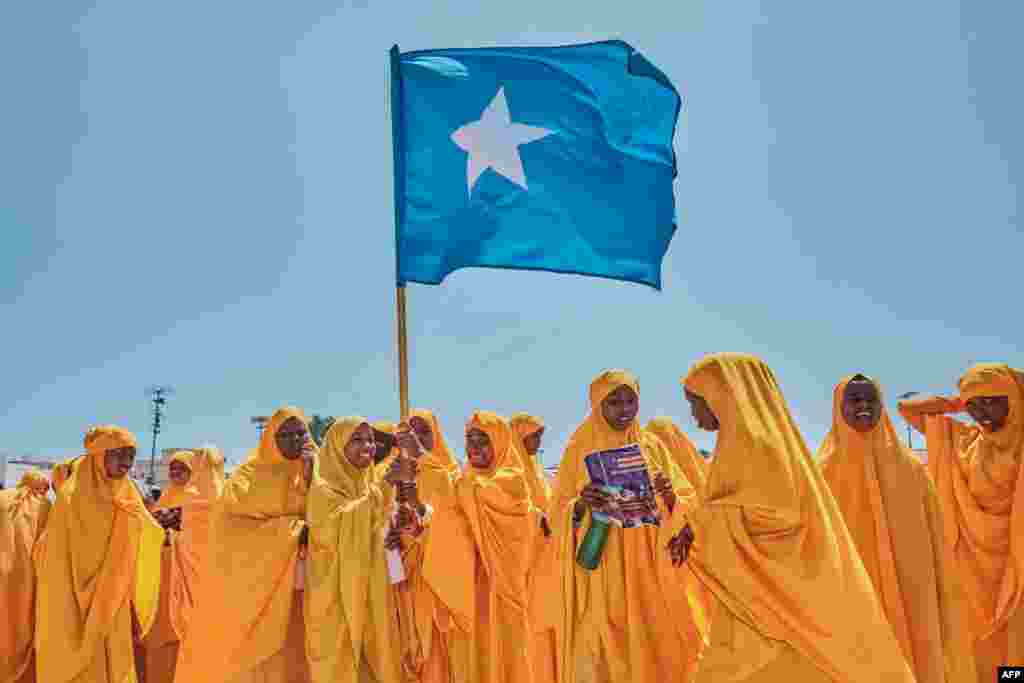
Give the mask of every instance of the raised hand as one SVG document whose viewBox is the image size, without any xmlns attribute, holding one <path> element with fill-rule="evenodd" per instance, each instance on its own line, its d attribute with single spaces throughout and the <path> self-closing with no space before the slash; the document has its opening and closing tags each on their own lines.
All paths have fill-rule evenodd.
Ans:
<svg viewBox="0 0 1024 683">
<path fill-rule="evenodd" d="M 655 477 L 653 484 L 655 492 L 661 496 L 666 506 L 672 511 L 676 502 L 676 495 L 672 487 L 671 481 L 664 474 L 659 472 Z"/>
<path fill-rule="evenodd" d="M 405 421 L 398 425 L 395 436 L 396 444 L 405 456 L 415 459 L 420 458 L 425 451 L 419 439 L 411 428 Z"/>
</svg>

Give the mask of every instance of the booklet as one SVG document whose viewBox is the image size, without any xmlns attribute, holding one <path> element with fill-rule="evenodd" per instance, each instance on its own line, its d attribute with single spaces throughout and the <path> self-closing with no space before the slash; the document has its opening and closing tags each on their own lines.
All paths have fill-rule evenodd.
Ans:
<svg viewBox="0 0 1024 683">
<path fill-rule="evenodd" d="M 624 528 L 633 528 L 645 525 L 660 525 L 660 515 L 654 500 L 653 486 L 640 445 L 630 444 L 620 448 L 588 454 L 584 460 L 592 483 L 602 487 L 612 495 L 613 505 L 607 514 L 594 512 L 594 516 Z"/>
</svg>

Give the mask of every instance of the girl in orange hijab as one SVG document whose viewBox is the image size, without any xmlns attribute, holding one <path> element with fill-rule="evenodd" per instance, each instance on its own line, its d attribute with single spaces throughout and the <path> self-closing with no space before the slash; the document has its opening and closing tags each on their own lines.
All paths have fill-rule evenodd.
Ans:
<svg viewBox="0 0 1024 683">
<path fill-rule="evenodd" d="M 707 356 L 693 367 L 682 383 L 699 427 L 719 433 L 701 505 L 690 514 L 682 551 L 684 558 L 693 542 L 688 562 L 715 597 L 710 643 L 695 677 L 695 683 L 763 682 L 820 683 L 914 683 L 913 676 L 877 598 L 836 503 L 792 419 L 773 373 L 762 361 L 749 355 L 724 353 Z"/>
<path fill-rule="evenodd" d="M 44 529 L 51 506 L 47 496 L 51 483 L 40 470 L 32 469 L 25 472 L 15 489 L 0 490 L 0 600 L 4 616 L 0 621 L 0 680 L 4 683 L 36 683 L 34 645 L 36 573 L 32 558 L 34 548 Z"/>
<path fill-rule="evenodd" d="M 199 490 L 191 480 L 196 455 L 190 451 L 178 451 L 172 455 L 168 463 L 169 482 L 151 511 L 168 534 L 162 552 L 160 598 L 158 612 L 153 627 L 142 644 L 146 655 L 146 683 L 173 683 L 180 642 L 184 636 L 183 616 L 191 607 L 197 580 L 198 566 L 192 545 L 189 526 L 182 524 L 182 512 L 199 494 Z"/>
<path fill-rule="evenodd" d="M 966 597 L 966 621 L 972 642 L 979 682 L 995 680 L 997 666 L 1024 664 L 1024 489 L 1022 459 L 1024 455 L 1024 374 L 1004 364 L 986 363 L 974 366 L 959 380 L 959 396 L 953 399 L 938 397 L 902 402 L 899 407 L 903 417 L 927 437 L 928 467 L 936 486 L 943 513 L 945 541 Z M 965 425 L 949 415 L 966 410 L 977 425 Z"/>
<path fill-rule="evenodd" d="M 950 559 L 942 537 L 942 518 L 936 491 L 925 468 L 898 438 L 882 400 L 882 391 L 877 382 L 859 374 L 844 378 L 834 389 L 832 428 L 818 452 L 818 464 L 835 498 L 885 612 L 918 683 L 944 683 L 948 681 L 975 681 L 976 675 L 961 611 L 962 602 Z"/>
<path fill-rule="evenodd" d="M 202 579 L 202 597 L 192 618 L 175 679 L 179 683 L 302 683 L 310 680 L 305 648 L 300 552 L 304 555 L 306 500 L 315 452 L 305 415 L 298 408 L 284 407 L 276 411 L 262 433 L 260 444 L 226 481 L 211 523 L 208 554 Z"/>
<path fill-rule="evenodd" d="M 403 671 L 408 678 L 425 683 L 446 683 L 457 680 L 467 680 L 469 647 L 475 615 L 475 595 L 469 578 L 474 573 L 475 545 L 469 526 L 457 507 L 455 485 L 460 473 L 434 414 L 428 410 L 416 408 L 396 431 L 396 447 L 404 451 L 405 459 L 392 458 L 387 465 L 385 496 L 390 507 L 395 500 L 414 509 L 418 517 L 413 532 L 401 535 L 402 554 L 406 580 L 396 586 L 399 601 L 402 645 L 401 659 Z M 411 478 L 399 471 L 411 461 L 415 462 L 415 475 Z"/>
<path fill-rule="evenodd" d="M 133 641 L 146 635 L 153 622 L 159 598 L 160 554 L 165 534 L 146 510 L 138 490 L 128 477 L 135 457 L 136 438 L 126 430 L 111 425 L 91 428 L 84 439 L 87 456 L 75 465 L 67 480 L 59 487 L 47 524 L 46 543 L 39 559 L 36 622 L 37 680 L 57 683 L 137 683 Z"/>
<path fill-rule="evenodd" d="M 572 435 L 560 464 L 550 511 L 558 546 L 563 610 L 559 650 L 561 658 L 560 683 L 574 683 L 580 679 L 603 683 L 622 681 L 651 683 L 670 673 L 687 682 L 703 647 L 703 621 L 696 598 L 685 594 L 687 568 L 674 566 L 671 575 L 665 571 L 668 564 L 668 543 L 685 524 L 686 510 L 697 502 L 692 487 L 673 465 L 659 440 L 643 430 L 637 419 L 639 408 L 639 384 L 634 375 L 624 370 L 606 370 L 590 384 L 590 414 Z M 577 550 L 589 527 L 591 510 L 600 510 L 606 506 L 606 494 L 591 482 L 584 461 L 588 454 L 638 444 L 652 479 L 667 478 L 672 508 L 663 497 L 657 501 L 662 516 L 661 525 L 624 529 L 611 526 L 596 570 L 586 570 L 576 563 Z"/>
</svg>

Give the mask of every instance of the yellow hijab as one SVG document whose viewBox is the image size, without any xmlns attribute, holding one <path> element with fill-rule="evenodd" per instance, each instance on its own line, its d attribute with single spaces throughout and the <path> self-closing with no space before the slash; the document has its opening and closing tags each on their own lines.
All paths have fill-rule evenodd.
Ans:
<svg viewBox="0 0 1024 683">
<path fill-rule="evenodd" d="M 49 518 L 46 547 L 40 561 L 36 648 L 39 679 L 54 683 L 68 683 L 93 666 L 98 651 L 107 648 L 107 668 L 114 681 L 125 681 L 134 671 L 134 660 L 130 644 L 132 631 L 130 607 L 134 606 L 143 636 L 151 628 L 159 597 L 160 553 L 164 535 L 146 509 L 137 488 L 129 478 L 109 479 L 105 467 L 106 451 L 136 445 L 135 437 L 125 429 L 110 425 L 91 428 L 84 438 L 87 454 L 57 491 L 57 499 Z M 110 637 L 129 641 L 116 644 L 104 643 Z"/>
<path fill-rule="evenodd" d="M 776 648 L 778 640 L 787 643 L 838 683 L 859 683 L 865 680 L 910 683 L 914 680 L 835 502 L 791 416 L 773 373 L 761 360 L 744 354 L 724 353 L 708 356 L 697 363 L 683 380 L 686 389 L 704 398 L 721 424 L 702 505 L 689 519 L 696 538 L 688 563 L 726 609 L 718 618 L 736 619 L 761 638 L 748 644 L 761 647 L 749 653 L 751 661 L 763 661 L 763 651 Z"/>
<path fill-rule="evenodd" d="M 276 446 L 276 433 L 287 420 L 294 417 L 309 426 L 304 413 L 297 408 L 286 406 L 276 411 L 262 433 L 259 445 L 225 483 L 221 496 L 212 516 L 209 538 L 209 552 L 203 577 L 203 603 L 199 605 L 189 629 L 195 633 L 188 639 L 189 657 L 179 657 L 176 681 L 206 680 L 223 681 L 255 668 L 278 653 L 284 645 L 292 607 L 299 539 L 304 519 L 307 489 L 302 458 L 287 460 Z"/>
<path fill-rule="evenodd" d="M 195 463 L 196 455 L 191 451 L 178 451 L 173 454 L 168 462 L 168 467 L 175 462 L 181 463 L 189 470 L 190 478 L 184 486 L 172 482 L 163 490 L 154 510 L 161 510 L 182 507 L 201 494 L 194 480 L 196 467 Z"/>
<path fill-rule="evenodd" d="M 4 683 L 18 681 L 33 664 L 33 639 L 35 631 L 34 605 L 36 586 L 36 575 L 32 554 L 46 522 L 50 507 L 46 494 L 49 489 L 49 479 L 41 472 L 32 468 L 24 474 L 15 489 L 0 491 L 0 602 L 4 607 L 4 617 L 0 619 L 0 678 Z"/>
<path fill-rule="evenodd" d="M 984 363 L 973 366 L 959 381 L 960 398 L 963 403 L 980 396 L 1007 396 L 1010 410 L 1005 424 L 999 432 L 984 432 L 975 427 L 961 429 L 955 439 L 939 433 L 945 423 L 941 420 L 926 419 L 929 453 L 928 466 L 936 483 L 943 508 L 947 543 L 955 552 L 958 572 L 967 596 L 972 634 L 975 640 L 985 639 L 1002 628 L 1020 612 L 1024 586 L 1024 468 L 1020 465 L 1024 452 L 1024 374 L 1004 364 Z M 1024 656 L 1024 633 L 1017 633 L 1014 657 Z"/>
<path fill-rule="evenodd" d="M 874 385 L 882 405 L 880 418 L 874 430 L 864 434 L 850 427 L 843 415 L 843 396 L 852 375 L 842 379 L 834 388 L 832 427 L 818 453 L 819 466 L 835 498 L 907 661 L 912 665 L 917 683 L 975 680 L 969 644 L 962 627 L 953 568 L 945 548 L 938 497 L 924 467 L 899 439 L 884 403 L 882 389 L 876 381 L 865 378 Z"/>
<path fill-rule="evenodd" d="M 432 411 L 425 409 L 415 409 L 410 412 L 408 419 L 418 417 L 426 421 L 430 427 L 433 435 L 434 448 L 421 459 L 420 466 L 446 470 L 454 473 L 460 469 L 457 461 L 452 454 L 441 431 L 438 420 Z"/>
<path fill-rule="evenodd" d="M 551 496 L 551 488 L 545 476 L 541 462 L 535 457 L 528 454 L 524 444 L 524 439 L 545 427 L 543 419 L 524 412 L 519 412 L 512 416 L 510 422 L 513 433 L 516 439 L 517 453 L 523 459 L 520 464 L 529 487 L 532 501 L 535 507 L 546 512 Z"/>
<path fill-rule="evenodd" d="M 699 494 L 705 487 L 708 464 L 698 452 L 696 447 L 684 432 L 669 417 L 655 417 L 648 422 L 646 429 L 660 439 L 671 456 L 673 460 Z"/>
<path fill-rule="evenodd" d="M 383 533 L 390 518 L 380 490 L 373 480 L 373 464 L 358 470 L 343 453 L 354 432 L 369 421 L 361 417 L 344 417 L 336 420 L 325 434 L 323 449 L 317 458 L 315 474 L 307 501 L 307 518 L 311 529 L 309 566 L 305 593 L 307 648 L 314 680 L 355 680 L 364 656 L 369 660 L 380 683 L 398 683 L 400 678 L 396 649 L 397 633 L 383 544 Z"/>
<path fill-rule="evenodd" d="M 218 499 L 222 493 L 225 481 L 225 459 L 220 450 L 214 446 L 208 445 L 195 450 L 192 462 L 192 477 L 189 482 L 189 486 L 194 484 L 200 496 L 204 499 L 212 501 Z"/>
</svg>

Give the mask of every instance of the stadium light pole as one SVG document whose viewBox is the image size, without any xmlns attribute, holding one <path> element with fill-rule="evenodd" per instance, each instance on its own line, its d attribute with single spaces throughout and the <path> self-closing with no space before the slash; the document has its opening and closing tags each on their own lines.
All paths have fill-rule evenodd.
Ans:
<svg viewBox="0 0 1024 683">
<path fill-rule="evenodd" d="M 152 402 L 153 406 L 153 434 L 150 471 L 147 481 L 147 485 L 151 487 L 155 486 L 155 475 L 157 451 L 157 440 L 162 426 L 163 410 L 168 398 L 174 395 L 174 389 L 169 386 L 154 386 L 147 389 L 146 393 Z"/>
<path fill-rule="evenodd" d="M 907 426 L 908 446 L 913 451 L 912 438 L 912 428 L 910 422 L 906 421 Z M 911 391 L 902 394 L 897 397 L 901 401 L 912 397 L 920 394 L 920 392 L 915 391 Z"/>
</svg>

